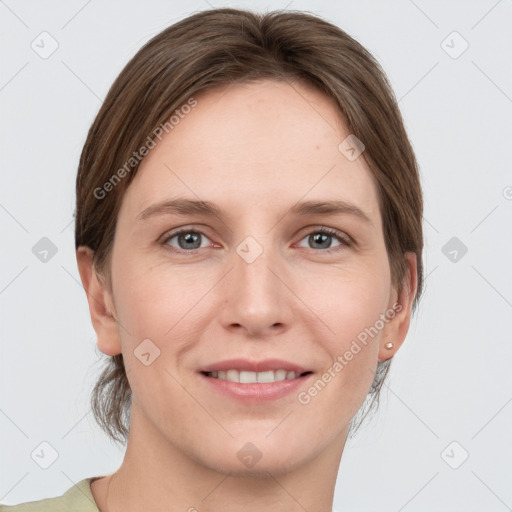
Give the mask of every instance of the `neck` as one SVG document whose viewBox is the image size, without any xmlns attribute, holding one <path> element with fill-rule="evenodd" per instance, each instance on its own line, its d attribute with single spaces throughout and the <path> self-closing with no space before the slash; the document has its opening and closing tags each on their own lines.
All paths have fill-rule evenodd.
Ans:
<svg viewBox="0 0 512 512">
<path fill-rule="evenodd" d="M 285 510 L 289 512 L 331 512 L 335 485 L 340 461 L 346 439 L 346 431 L 315 458 L 289 471 L 264 471 L 251 476 L 241 476 L 207 467 L 166 440 L 162 439 L 136 411 L 132 409 L 129 439 L 125 456 L 122 465 L 110 478 L 103 502 L 105 512 L 121 512 L 179 510 L 191 512 L 234 512 L 242 509 L 246 512 L 281 512 Z"/>
</svg>

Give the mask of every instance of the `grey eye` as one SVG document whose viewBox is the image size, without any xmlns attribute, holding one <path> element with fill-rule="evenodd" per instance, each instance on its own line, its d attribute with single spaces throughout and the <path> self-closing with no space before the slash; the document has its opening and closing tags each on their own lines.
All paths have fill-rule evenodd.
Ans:
<svg viewBox="0 0 512 512">
<path fill-rule="evenodd" d="M 166 243 L 178 249 L 186 251 L 189 250 L 196 250 L 204 246 L 201 245 L 201 236 L 207 240 L 208 240 L 205 235 L 197 231 L 187 230 L 182 231 L 172 235 L 167 238 Z M 177 246 L 171 243 L 172 239 L 177 239 Z"/>
</svg>

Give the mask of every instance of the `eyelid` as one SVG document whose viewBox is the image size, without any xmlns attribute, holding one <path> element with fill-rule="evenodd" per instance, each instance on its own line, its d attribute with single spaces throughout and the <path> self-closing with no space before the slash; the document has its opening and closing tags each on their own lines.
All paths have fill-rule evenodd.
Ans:
<svg viewBox="0 0 512 512">
<path fill-rule="evenodd" d="M 210 237 L 206 236 L 204 228 L 198 228 L 192 225 L 193 226 L 184 226 L 165 232 L 159 239 L 159 243 L 163 245 L 168 245 L 167 242 L 171 239 L 183 233 L 188 233 L 190 232 L 197 233 L 210 240 Z M 172 250 L 179 253 L 194 253 L 200 250 L 199 249 L 195 249 L 187 251 L 179 249 L 172 247 Z"/>
<path fill-rule="evenodd" d="M 305 234 L 301 237 L 299 241 L 301 241 L 307 236 L 318 233 L 323 233 L 338 239 L 341 243 L 341 246 L 351 247 L 356 245 L 355 240 L 351 236 L 344 232 L 337 229 L 321 225 L 314 226 L 308 226 L 305 230 Z M 321 252 L 330 252 L 335 251 L 338 249 L 335 247 L 327 249 L 309 249 L 311 250 Z"/>
<path fill-rule="evenodd" d="M 351 236 L 344 232 L 337 229 L 321 225 L 316 225 L 303 228 L 303 234 L 297 243 L 301 241 L 307 236 L 318 233 L 323 233 L 338 239 L 340 242 L 340 247 L 349 247 L 356 246 L 356 242 Z M 210 240 L 210 238 L 202 229 L 192 225 L 190 226 L 184 226 L 165 232 L 160 238 L 160 243 L 163 245 L 168 245 L 167 242 L 171 239 L 183 233 L 193 232 L 201 235 Z M 181 254 L 192 253 L 192 254 L 196 253 L 201 249 L 205 249 L 208 247 L 190 250 L 183 250 L 170 246 L 173 251 Z M 338 250 L 336 246 L 328 249 L 309 249 L 313 251 L 330 253 Z"/>
</svg>

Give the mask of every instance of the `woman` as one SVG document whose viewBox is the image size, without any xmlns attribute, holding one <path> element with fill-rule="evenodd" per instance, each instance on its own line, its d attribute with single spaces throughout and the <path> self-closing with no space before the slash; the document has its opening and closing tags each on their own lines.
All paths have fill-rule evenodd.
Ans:
<svg viewBox="0 0 512 512">
<path fill-rule="evenodd" d="M 331 511 L 339 465 L 347 437 L 377 401 L 390 361 L 403 342 L 422 289 L 422 196 L 417 166 L 394 96 L 379 65 L 360 44 L 336 27 L 310 14 L 279 11 L 262 15 L 232 9 L 216 9 L 192 15 L 158 34 L 137 53 L 116 79 L 89 132 L 78 167 L 75 240 L 77 260 L 100 350 L 110 359 L 94 390 L 92 402 L 96 420 L 113 439 L 128 443 L 123 464 L 114 474 L 87 478 L 61 496 L 12 507 L 16 510 L 54 510 L 59 506 L 87 511 L 184 510 Z"/>
</svg>

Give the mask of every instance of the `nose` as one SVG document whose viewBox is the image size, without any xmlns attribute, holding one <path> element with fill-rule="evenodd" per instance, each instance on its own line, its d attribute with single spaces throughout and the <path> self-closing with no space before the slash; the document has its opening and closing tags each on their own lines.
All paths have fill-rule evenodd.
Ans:
<svg viewBox="0 0 512 512">
<path fill-rule="evenodd" d="M 227 330 L 238 331 L 248 337 L 266 337 L 286 330 L 292 324 L 292 314 L 291 299 L 293 295 L 287 286 L 287 278 L 284 263 L 278 261 L 276 257 L 270 255 L 270 250 L 266 248 L 253 262 L 250 257 L 245 259 L 242 251 L 233 255 L 233 267 L 224 280 L 222 292 L 224 296 L 223 306 L 220 315 L 222 324 Z"/>
</svg>

